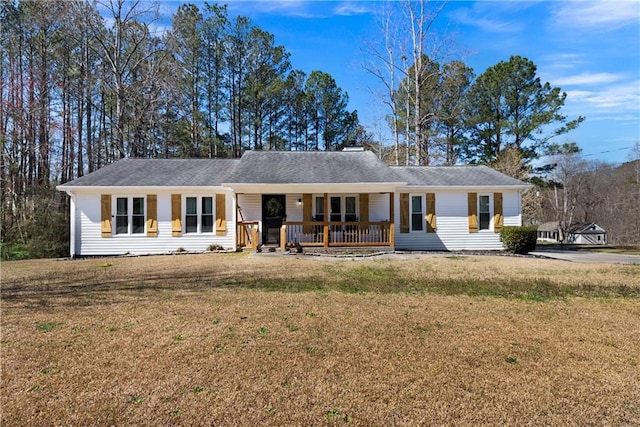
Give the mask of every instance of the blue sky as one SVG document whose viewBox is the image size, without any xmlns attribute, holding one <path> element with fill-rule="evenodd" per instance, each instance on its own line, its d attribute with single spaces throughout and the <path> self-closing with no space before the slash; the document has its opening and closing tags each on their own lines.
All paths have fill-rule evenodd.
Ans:
<svg viewBox="0 0 640 427">
<path fill-rule="evenodd" d="M 450 36 L 452 49 L 451 59 L 461 59 L 479 75 L 489 67 L 514 55 L 526 57 L 535 63 L 542 81 L 561 88 L 568 95 L 563 112 L 571 119 L 581 115 L 587 118 L 577 130 L 558 138 L 556 142 L 577 142 L 588 159 L 619 163 L 629 160 L 631 149 L 640 139 L 640 1 L 622 1 L 450 1 L 438 19 L 439 31 Z M 357 109 L 361 122 L 371 131 L 382 134 L 380 127 L 386 112 L 375 94 L 379 91 L 376 80 L 363 69 L 363 44 L 382 36 L 377 25 L 380 3 L 373 1 L 227 1 L 230 18 L 239 15 L 250 17 L 254 24 L 274 35 L 277 44 L 284 45 L 290 53 L 292 66 L 308 73 L 314 70 L 329 72 L 350 96 L 350 109 Z M 171 15 L 180 2 L 162 2 L 162 12 Z"/>
</svg>

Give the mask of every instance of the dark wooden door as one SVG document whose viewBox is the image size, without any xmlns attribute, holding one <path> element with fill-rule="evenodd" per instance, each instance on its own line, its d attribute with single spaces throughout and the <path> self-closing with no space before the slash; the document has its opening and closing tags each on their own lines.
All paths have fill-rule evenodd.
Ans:
<svg viewBox="0 0 640 427">
<path fill-rule="evenodd" d="M 286 195 L 262 195 L 262 223 L 263 221 L 262 240 L 263 244 L 280 244 L 280 231 L 283 221 L 286 217 Z"/>
</svg>

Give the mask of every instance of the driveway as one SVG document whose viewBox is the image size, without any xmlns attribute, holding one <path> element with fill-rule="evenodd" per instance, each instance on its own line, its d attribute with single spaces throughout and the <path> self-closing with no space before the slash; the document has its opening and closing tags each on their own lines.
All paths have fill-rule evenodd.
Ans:
<svg viewBox="0 0 640 427">
<path fill-rule="evenodd" d="M 538 247 L 536 251 L 529 254 L 549 258 L 570 261 L 574 262 L 591 263 L 629 264 L 636 264 L 640 265 L 640 255 L 636 255 L 618 254 L 592 251 L 576 250 L 570 250 L 555 248 L 551 248 L 547 249 L 543 247 Z"/>
</svg>

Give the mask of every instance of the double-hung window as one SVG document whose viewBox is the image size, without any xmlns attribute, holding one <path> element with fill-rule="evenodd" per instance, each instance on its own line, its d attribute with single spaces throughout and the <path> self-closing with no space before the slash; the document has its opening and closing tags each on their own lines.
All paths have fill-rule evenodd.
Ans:
<svg viewBox="0 0 640 427">
<path fill-rule="evenodd" d="M 315 221 L 319 221 L 320 222 L 324 221 L 324 197 L 322 196 L 317 196 L 315 199 Z"/>
<path fill-rule="evenodd" d="M 478 195 L 478 230 L 490 230 L 491 219 L 490 199 L 490 195 Z"/>
<path fill-rule="evenodd" d="M 353 222 L 357 221 L 357 198 L 354 196 L 330 196 L 330 220 L 333 222 Z"/>
<path fill-rule="evenodd" d="M 356 197 L 352 196 L 345 196 L 345 222 L 353 222 L 357 221 L 356 204 Z"/>
<path fill-rule="evenodd" d="M 145 201 L 144 197 L 117 197 L 116 200 L 116 213 L 115 211 L 116 225 L 115 230 L 116 234 L 144 234 L 145 230 Z"/>
<path fill-rule="evenodd" d="M 342 222 L 342 201 L 341 197 L 337 196 L 331 196 L 330 199 L 330 222 Z"/>
<path fill-rule="evenodd" d="M 423 231 L 423 220 L 424 216 L 423 211 L 423 197 L 420 195 L 412 195 L 410 199 L 411 207 L 411 231 Z"/>
<path fill-rule="evenodd" d="M 185 233 L 208 233 L 213 232 L 213 198 L 208 196 L 201 197 L 185 197 Z"/>
</svg>

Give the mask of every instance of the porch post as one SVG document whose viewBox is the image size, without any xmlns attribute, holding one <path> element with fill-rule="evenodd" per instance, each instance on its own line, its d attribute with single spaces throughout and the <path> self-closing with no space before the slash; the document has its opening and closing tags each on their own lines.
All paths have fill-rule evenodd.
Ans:
<svg viewBox="0 0 640 427">
<path fill-rule="evenodd" d="M 257 250 L 259 242 L 259 232 L 258 225 L 257 223 L 251 226 L 251 232 L 252 238 L 251 237 L 252 244 L 252 248 L 253 250 Z"/>
<path fill-rule="evenodd" d="M 395 214 L 394 203 L 394 195 L 392 191 L 389 195 L 389 220 L 390 224 L 389 237 L 389 243 L 390 247 L 395 248 L 395 229 L 394 218 Z"/>
<path fill-rule="evenodd" d="M 287 230 L 286 222 L 283 222 L 281 227 L 280 234 L 280 240 L 281 250 L 283 253 L 286 249 L 287 239 L 286 241 L 287 237 L 286 228 Z"/>
<path fill-rule="evenodd" d="M 323 229 L 324 235 L 324 249 L 328 249 L 329 245 L 329 200 L 328 193 L 324 193 L 324 225 Z"/>
</svg>

